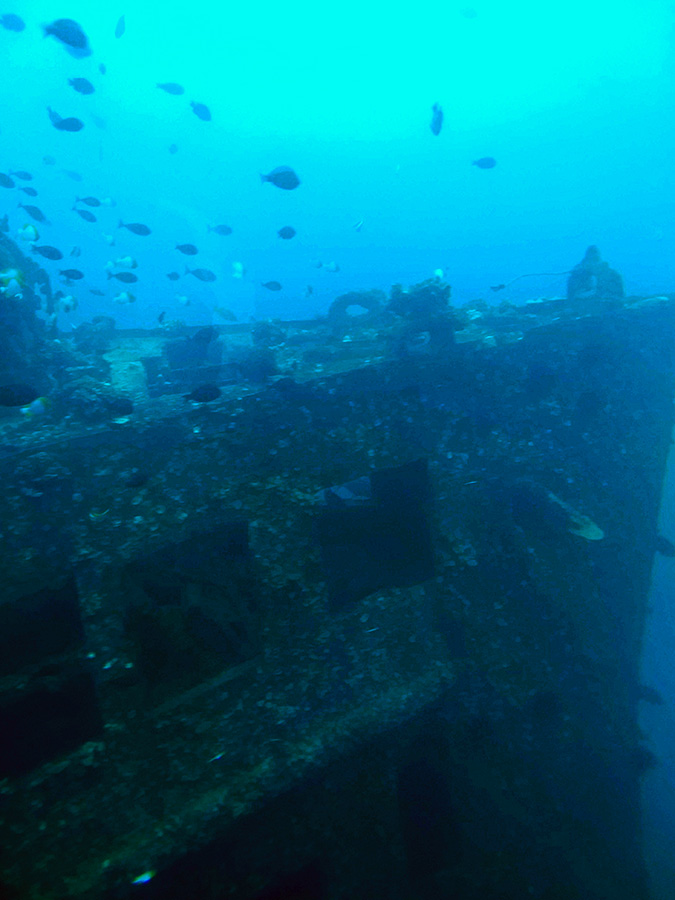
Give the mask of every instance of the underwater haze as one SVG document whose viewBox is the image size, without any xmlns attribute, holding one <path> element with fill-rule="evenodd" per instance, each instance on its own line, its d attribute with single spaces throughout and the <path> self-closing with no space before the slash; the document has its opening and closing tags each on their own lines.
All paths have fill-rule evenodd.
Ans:
<svg viewBox="0 0 675 900">
<path fill-rule="evenodd" d="M 443 445 L 439 468 L 454 490 L 479 483 L 462 473 L 489 470 L 479 458 L 492 440 L 495 470 L 537 475 L 550 465 L 552 486 L 580 490 L 560 461 L 574 440 L 604 465 L 626 436 L 627 447 L 664 410 L 652 397 L 629 397 L 636 360 L 628 359 L 625 379 L 606 392 L 602 374 L 620 370 L 622 347 L 606 323 L 635 296 L 635 323 L 669 321 L 653 297 L 675 298 L 675 181 L 672 176 L 675 135 L 675 4 L 669 0 L 369 3 L 138 2 L 10 0 L 0 10 L 0 245 L 7 244 L 0 280 L 7 353 L 0 393 L 0 460 L 17 479 L 15 516 L 46 521 L 23 531 L 6 517 L 4 541 L 50 542 L 51 521 L 112 551 L 102 535 L 151 533 L 149 508 L 158 520 L 172 504 L 220 514 L 235 478 L 259 488 L 269 472 L 293 471 L 293 503 L 335 500 L 355 509 L 376 495 L 368 466 L 383 466 L 391 450 L 360 446 L 362 470 L 347 471 L 333 437 L 347 423 L 335 386 L 310 384 L 330 364 L 330 378 L 363 360 L 388 359 L 386 377 L 362 389 L 402 403 L 386 416 L 349 401 L 379 440 L 433 455 L 437 436 L 419 433 L 408 406 L 458 443 Z M 674 545 L 655 565 L 643 675 L 659 705 L 641 718 L 656 768 L 643 781 L 644 858 L 651 869 L 653 900 L 675 898 L 675 679 L 672 674 Z M 372 329 L 350 357 L 351 306 L 311 333 L 307 320 L 325 317 L 334 301 L 353 290 L 371 299 Z M 469 361 L 462 379 L 452 382 L 454 330 L 489 349 L 522 343 L 525 350 L 503 352 L 504 382 L 469 367 L 498 359 L 462 348 L 456 358 Z M 675 534 L 675 450 L 671 455 L 661 513 L 664 533 Z M 132 330 L 134 361 L 106 352 L 115 327 Z M 481 300 L 507 309 L 494 334 L 480 334 Z M 388 375 L 420 358 L 428 370 L 417 385 Z M 304 479 L 302 453 L 313 441 L 328 456 Z M 274 390 L 260 401 L 269 419 L 243 400 L 275 375 Z M 28 456 L 38 452 L 55 464 L 33 485 Z M 622 475 L 599 469 L 585 474 L 607 494 Z M 379 327 L 373 289 L 387 292 L 389 333 Z M 601 254 L 618 290 L 604 294 L 595 277 Z M 513 306 L 567 295 L 535 316 Z M 558 719 L 555 692 L 546 688 L 542 718 Z M 53 295 L 29 265 L 17 246 L 47 272 Z M 590 282 L 575 292 L 566 283 L 574 266 Z M 648 368 L 660 404 L 667 373 Z M 259 457 L 251 436 L 279 441 Z M 541 489 L 561 519 L 568 503 Z M 630 472 L 648 495 L 647 465 Z M 182 456 L 193 469 L 175 489 Z M 429 360 L 443 363 L 437 386 Z M 611 337 L 593 347 L 594 328 Z M 513 407 L 498 409 L 512 386 Z M 545 344 L 559 323 L 559 344 Z M 523 487 L 523 507 L 536 503 Z M 129 492 L 151 486 L 138 501 Z M 344 390 L 362 391 L 356 377 Z M 300 320 L 293 327 L 266 320 Z M 597 441 L 586 440 L 598 420 Z M 527 346 L 520 338 L 540 328 Z"/>
<path fill-rule="evenodd" d="M 38 195 L 33 201 L 18 191 L 25 183 L 0 190 L 0 214 L 9 213 L 10 237 L 32 221 L 18 202 L 38 205 L 52 225 L 37 225 L 41 244 L 59 248 L 65 261 L 43 261 L 56 286 L 59 270 L 76 267 L 85 277 L 64 289 L 79 305 L 58 318 L 62 330 L 101 314 L 113 315 L 119 325 L 154 326 L 160 314 L 192 324 L 218 322 L 222 308 L 241 319 L 309 317 L 325 312 L 334 297 L 349 290 L 416 282 L 440 269 L 453 287 L 453 303 L 496 296 L 489 289 L 526 273 L 565 273 L 593 242 L 624 275 L 627 293 L 664 292 L 672 282 L 675 242 L 670 171 L 675 122 L 672 114 L 672 4 L 663 2 L 414 4 L 407 8 L 376 4 L 298 4 L 136 3 L 129 5 L 29 1 L 5 8 L 25 21 L 25 30 L 0 29 L 2 118 L 0 122 L 0 172 L 28 171 Z M 60 40 L 43 36 L 43 25 L 64 16 L 79 22 L 88 39 L 92 55 L 75 59 Z M 564 274 L 521 279 L 495 298 L 520 300 L 564 294 Z M 279 166 L 291 166 L 302 182 L 296 190 L 281 190 L 259 178 Z M 130 257 L 137 261 L 137 283 L 107 279 L 106 264 Z M 76 196 L 106 199 L 115 205 L 90 210 L 97 221 L 85 221 L 73 208 Z M 47 110 L 83 123 L 79 131 L 59 130 Z M 152 233 L 143 237 L 118 227 L 118 221 L 147 224 Z M 186 264 L 214 273 L 210 283 L 184 273 Z M 439 135 L 430 129 L 433 104 L 445 114 Z M 82 95 L 68 82 L 87 78 L 95 92 Z M 200 252 L 188 258 L 175 245 L 192 243 Z M 156 84 L 178 83 L 185 93 L 169 94 Z M 211 120 L 198 117 L 190 102 L 207 106 Z M 485 157 L 497 161 L 491 169 L 471 164 Z M 226 236 L 206 230 L 222 224 L 233 230 Z M 277 232 L 290 226 L 297 234 L 286 241 Z"/>
</svg>

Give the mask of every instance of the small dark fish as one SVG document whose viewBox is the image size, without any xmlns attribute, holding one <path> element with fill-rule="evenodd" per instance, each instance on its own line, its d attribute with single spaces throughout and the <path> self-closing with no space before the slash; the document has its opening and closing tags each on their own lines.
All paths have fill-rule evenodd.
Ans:
<svg viewBox="0 0 675 900">
<path fill-rule="evenodd" d="M 212 311 L 226 321 L 231 322 L 237 322 L 237 316 L 230 310 L 221 306 L 213 308 L 215 309 Z"/>
<path fill-rule="evenodd" d="M 269 182 L 278 187 L 285 190 L 292 190 L 298 187 L 301 183 L 295 172 L 289 166 L 280 166 L 273 169 L 269 174 L 260 174 L 261 182 Z"/>
<path fill-rule="evenodd" d="M 160 325 L 163 324 L 165 319 L 166 315 L 165 311 L 162 311 L 158 316 L 158 322 Z"/>
<path fill-rule="evenodd" d="M 172 281 L 176 281 L 180 279 L 180 274 L 174 271 L 167 274 L 167 278 Z"/>
<path fill-rule="evenodd" d="M 81 271 L 74 269 L 68 269 L 64 270 L 59 270 L 59 274 L 65 278 L 72 280 L 78 280 L 83 279 L 84 275 Z"/>
<path fill-rule="evenodd" d="M 95 93 L 95 88 L 88 79 L 80 77 L 68 79 L 69 85 L 73 87 L 79 94 L 88 95 Z"/>
<path fill-rule="evenodd" d="M 261 283 L 261 286 L 269 290 L 274 292 L 282 290 L 282 286 L 279 282 L 275 281 L 270 281 L 265 283 Z"/>
<path fill-rule="evenodd" d="M 434 103 L 432 107 L 432 117 L 430 125 L 432 133 L 437 137 L 440 133 L 443 122 L 443 112 L 441 107 L 438 103 Z"/>
<path fill-rule="evenodd" d="M 184 94 L 184 88 L 180 84 L 174 83 L 157 83 L 156 86 L 164 91 L 169 94 L 177 96 Z"/>
<path fill-rule="evenodd" d="M 31 181 L 33 178 L 32 174 L 26 171 L 10 171 L 9 174 L 21 180 L 27 181 Z"/>
<path fill-rule="evenodd" d="M 58 130 L 72 132 L 80 131 L 84 127 L 84 123 L 75 117 L 63 118 L 49 107 L 47 107 L 49 118 L 54 127 Z"/>
<path fill-rule="evenodd" d="M 70 252 L 70 256 L 73 257 L 79 257 L 81 254 L 81 248 L 78 246 L 74 246 L 71 250 Z"/>
<path fill-rule="evenodd" d="M 0 173 L 0 186 L 7 188 L 14 188 L 15 184 L 14 180 L 8 175 L 4 173 Z"/>
<path fill-rule="evenodd" d="M 211 121 L 211 113 L 208 107 L 204 104 L 191 101 L 190 104 L 196 116 L 203 121 Z"/>
<path fill-rule="evenodd" d="M 38 196 L 38 191 L 34 188 L 30 186 L 25 186 L 18 189 L 25 193 L 29 196 L 34 197 Z"/>
<path fill-rule="evenodd" d="M 55 165 L 56 161 L 54 157 L 49 155 L 45 155 L 44 157 L 43 155 L 43 163 L 46 165 Z"/>
<path fill-rule="evenodd" d="M 206 384 L 197 387 L 189 394 L 184 396 L 186 401 L 190 400 L 192 401 L 201 403 L 208 402 L 215 400 L 221 396 L 221 391 L 219 387 L 213 384 Z"/>
<path fill-rule="evenodd" d="M 134 283 L 138 281 L 138 276 L 133 273 L 129 272 L 125 272 L 115 273 L 108 272 L 107 275 L 108 280 L 114 278 L 122 282 L 127 283 Z"/>
<path fill-rule="evenodd" d="M 29 205 L 25 205 L 20 203 L 17 207 L 23 208 L 28 215 L 36 221 L 48 223 L 48 221 L 40 209 L 35 206 Z"/>
<path fill-rule="evenodd" d="M 493 285 L 495 286 L 490 286 L 490 288 L 493 292 L 497 292 L 506 288 L 507 286 L 506 284 L 502 283 L 503 284 Z"/>
<path fill-rule="evenodd" d="M 206 282 L 212 282 L 216 280 L 216 275 L 210 270 L 203 268 L 199 268 L 191 270 L 186 265 L 185 274 L 191 274 L 199 280 Z"/>
<path fill-rule="evenodd" d="M 175 249 L 186 255 L 196 255 L 199 251 L 194 245 L 190 244 L 183 244 L 179 245 L 176 245 Z"/>
<path fill-rule="evenodd" d="M 82 182 L 83 178 L 79 173 L 72 170 L 65 170 L 64 168 L 63 172 L 69 177 L 73 180 L 77 182 Z"/>
<path fill-rule="evenodd" d="M 107 67 L 104 63 L 100 63 L 98 67 L 99 71 L 102 75 L 105 75 L 107 71 Z"/>
<path fill-rule="evenodd" d="M 97 207 L 101 206 L 101 201 L 94 197 L 90 196 L 85 198 L 76 197 L 75 203 L 80 202 L 92 207 Z"/>
<path fill-rule="evenodd" d="M 93 213 L 88 210 L 78 209 L 80 208 L 73 207 L 73 211 L 74 211 L 84 220 L 88 222 L 93 223 L 97 222 L 97 218 Z"/>
<path fill-rule="evenodd" d="M 657 535 L 655 542 L 655 551 L 666 557 L 675 557 L 675 547 L 671 541 L 662 535 Z"/>
<path fill-rule="evenodd" d="M 32 245 L 32 252 L 36 253 L 45 258 L 52 260 L 59 260 L 63 258 L 63 254 L 61 251 L 54 247 L 46 245 L 42 246 L 38 246 Z"/>
<path fill-rule="evenodd" d="M 142 236 L 146 236 L 151 234 L 151 229 L 144 224 L 140 223 L 130 223 L 126 224 L 119 220 L 118 228 L 126 228 L 133 233 Z"/>
<path fill-rule="evenodd" d="M 213 227 L 209 226 L 207 231 L 215 233 L 222 236 L 226 236 L 231 235 L 233 231 L 231 227 L 225 224 L 221 224 Z"/>
<path fill-rule="evenodd" d="M 58 130 L 74 133 L 81 131 L 85 124 L 80 120 L 74 117 L 70 117 L 62 120 L 55 124 L 55 128 Z"/>
<path fill-rule="evenodd" d="M 296 231 L 290 226 L 283 226 L 277 233 L 279 237 L 285 240 L 290 240 L 296 235 Z"/>
<path fill-rule="evenodd" d="M 125 32 L 125 18 L 123 14 L 119 19 L 116 25 L 114 34 L 116 38 L 121 38 Z"/>
<path fill-rule="evenodd" d="M 489 157 L 484 157 L 473 161 L 472 164 L 482 169 L 489 169 L 495 167 L 497 163 L 496 159 Z"/>
<path fill-rule="evenodd" d="M 105 296 L 105 292 L 101 290 L 96 288 L 92 288 L 91 290 L 90 288 L 90 293 L 96 296 L 102 297 Z"/>
<path fill-rule="evenodd" d="M 29 385 L 17 383 L 11 383 L 0 387 L 0 406 L 11 407 L 18 407 L 28 405 L 38 398 L 40 394 L 36 389 Z"/>
<path fill-rule="evenodd" d="M 178 152 L 178 146 L 175 144 L 173 144 L 169 146 L 169 153 L 173 155 L 174 154 Z"/>
<path fill-rule="evenodd" d="M 88 46 L 87 38 L 82 29 L 75 21 L 68 19 L 59 19 L 44 27 L 45 36 L 51 35 L 63 43 L 73 48 L 80 50 L 86 50 Z"/>
<path fill-rule="evenodd" d="M 25 23 L 18 15 L 12 14 L 3 14 L 0 18 L 0 23 L 5 29 L 19 33 L 25 29 Z"/>
</svg>

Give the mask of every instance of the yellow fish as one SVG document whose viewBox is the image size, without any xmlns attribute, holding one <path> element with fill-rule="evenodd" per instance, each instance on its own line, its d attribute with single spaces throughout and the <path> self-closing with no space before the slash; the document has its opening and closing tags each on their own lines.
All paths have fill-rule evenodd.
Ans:
<svg viewBox="0 0 675 900">
<path fill-rule="evenodd" d="M 34 225 L 27 224 L 18 229 L 18 235 L 19 239 L 29 242 L 35 242 L 40 239 L 40 235 Z"/>
</svg>

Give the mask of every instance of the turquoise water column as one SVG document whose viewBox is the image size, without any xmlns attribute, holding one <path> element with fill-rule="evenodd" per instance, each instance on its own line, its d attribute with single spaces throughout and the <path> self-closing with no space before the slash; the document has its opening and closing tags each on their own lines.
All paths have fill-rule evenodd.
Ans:
<svg viewBox="0 0 675 900">
<path fill-rule="evenodd" d="M 642 662 L 642 683 L 656 689 L 664 700 L 664 705 L 641 703 L 640 722 L 649 747 L 660 763 L 644 775 L 642 788 L 644 840 L 644 852 L 652 883 L 652 900 L 673 900 L 675 896 L 675 558 L 655 554 L 649 603 L 650 611 L 645 638 Z M 659 532 L 675 542 L 675 444 L 672 444 L 668 460 L 661 503 Z"/>
</svg>

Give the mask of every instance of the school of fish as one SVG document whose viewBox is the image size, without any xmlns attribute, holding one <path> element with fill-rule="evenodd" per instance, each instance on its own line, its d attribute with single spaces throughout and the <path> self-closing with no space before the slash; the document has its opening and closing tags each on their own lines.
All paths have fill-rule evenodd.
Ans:
<svg viewBox="0 0 675 900">
<path fill-rule="evenodd" d="M 112 198 L 89 195 L 73 197 L 70 212 L 88 226 L 103 227 L 102 237 L 109 247 L 115 246 L 117 232 L 124 229 L 134 240 L 153 237 L 153 228 L 144 222 L 130 221 L 116 213 L 117 225 L 111 219 L 110 209 L 117 205 Z M 54 269 L 50 274 L 66 285 L 82 282 L 94 296 L 107 297 L 107 292 L 94 284 L 105 274 L 105 282 L 114 280 L 124 285 L 137 284 L 150 290 L 152 286 L 142 282 L 142 269 L 135 257 L 124 256 L 108 262 L 102 271 L 94 271 L 87 265 L 85 252 L 82 268 Z M 29 244 L 31 252 L 43 261 L 57 263 L 66 256 L 79 257 L 83 250 L 75 245 L 70 251 L 49 241 L 40 243 L 41 237 L 35 224 L 49 228 L 52 222 L 39 205 L 17 202 L 15 209 L 22 210 L 14 228 L 16 238 Z M 43 36 L 52 38 L 76 61 L 92 56 L 92 48 L 84 28 L 73 19 L 61 18 L 42 26 Z M 46 107 L 47 119 L 55 130 L 64 134 L 62 140 L 68 143 L 81 140 L 76 136 L 90 125 L 105 131 L 107 124 L 94 110 L 82 117 L 69 114 L 68 103 L 59 101 L 57 110 L 50 105 Z M 8 191 L 16 190 L 31 198 L 38 198 L 41 178 L 26 170 L 8 168 L 8 172 L 0 171 L 0 187 Z M 295 191 L 302 183 L 298 175 L 289 165 L 279 165 L 259 175 L 261 183 L 285 192 Z M 210 285 L 219 279 L 215 267 L 185 265 L 183 273 L 174 268 L 165 275 L 173 283 L 190 275 L 198 282 Z M 74 72 L 67 80 L 68 87 L 85 99 L 78 103 L 94 103 L 101 83 Z M 0 27 L 19 36 L 29 27 L 39 28 L 38 22 L 31 26 L 16 14 L 0 15 Z M 167 261 L 173 255 L 196 257 L 200 254 L 199 245 L 188 240 L 165 248 Z M 178 82 L 165 81 L 155 83 L 156 88 L 177 102 L 186 95 L 186 88 Z M 213 121 L 212 109 L 202 100 L 191 99 L 188 106 L 195 117 L 206 124 Z M 211 225 L 205 222 L 203 234 L 193 236 L 199 242 L 204 234 L 225 238 L 233 234 L 236 228 L 227 223 Z M 445 117 L 441 105 L 436 101 L 431 108 L 430 130 L 435 137 L 440 137 Z M 275 278 L 258 279 L 253 282 L 270 293 L 284 292 L 283 284 Z M 299 236 L 295 227 L 286 223 L 276 230 L 277 238 L 286 243 Z M 334 259 L 326 263 L 315 259 L 310 265 L 332 274 L 340 273 L 340 266 Z M 497 163 L 495 157 L 485 156 L 473 160 L 471 164 L 484 171 L 494 168 Z M 231 278 L 244 279 L 248 273 L 243 262 L 231 262 Z M 125 17 L 121 16 L 115 25 L 114 36 L 118 41 L 128 32 Z M 126 290 L 109 299 L 117 303 L 134 303 L 137 297 Z M 87 176 L 63 167 L 59 172 L 78 183 Z M 60 309 L 65 312 L 78 307 L 76 296 L 68 295 L 69 302 L 61 303 Z M 3 232 L 11 232 L 9 211 L 0 220 Z M 57 166 L 57 156 L 47 154 L 43 156 L 44 166 Z M 188 294 L 176 293 L 176 303 L 190 305 Z M 5 293 L 9 290 L 8 284 L 20 286 L 21 278 L 17 277 L 6 280 Z M 100 62 L 97 67 L 100 77 L 108 72 L 105 63 Z M 171 144 L 167 151 L 174 156 L 179 150 L 179 144 Z M 365 220 L 361 219 L 352 227 L 357 232 L 361 231 Z M 313 286 L 307 285 L 305 298 L 313 294 Z M 303 241 L 302 232 L 293 245 Z M 152 244 L 155 257 L 160 248 Z M 18 183 L 35 181 L 37 185 Z"/>
</svg>

